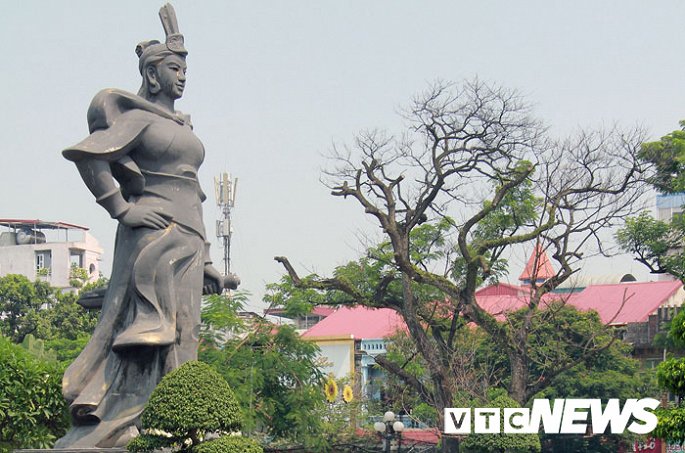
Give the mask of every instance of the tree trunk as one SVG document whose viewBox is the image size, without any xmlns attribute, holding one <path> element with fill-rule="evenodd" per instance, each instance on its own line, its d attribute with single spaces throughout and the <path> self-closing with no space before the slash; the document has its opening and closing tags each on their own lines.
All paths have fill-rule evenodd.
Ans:
<svg viewBox="0 0 685 453">
<path fill-rule="evenodd" d="M 435 399 L 434 404 L 438 413 L 438 426 L 442 434 L 442 453 L 459 453 L 459 438 L 452 435 L 447 435 L 444 433 L 445 427 L 445 408 L 449 408 L 453 407 L 453 398 L 454 396 L 449 385 L 445 382 L 439 382 L 434 379 L 435 393 L 434 391 Z"/>
<path fill-rule="evenodd" d="M 458 437 L 452 437 L 442 436 L 442 448 L 441 453 L 459 453 L 459 447 L 460 445 Z"/>
<path fill-rule="evenodd" d="M 511 380 L 509 388 L 509 396 L 523 406 L 527 399 L 527 392 L 528 376 L 529 372 L 528 367 L 527 358 L 513 351 L 509 354 L 511 370 Z"/>
</svg>

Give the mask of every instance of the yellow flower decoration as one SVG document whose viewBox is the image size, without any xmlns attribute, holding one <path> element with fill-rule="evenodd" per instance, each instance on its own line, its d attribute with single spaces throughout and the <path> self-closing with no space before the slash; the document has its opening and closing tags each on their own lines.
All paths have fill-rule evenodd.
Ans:
<svg viewBox="0 0 685 453">
<path fill-rule="evenodd" d="M 343 390 L 343 400 L 347 403 L 348 403 L 352 402 L 354 398 L 353 391 L 352 387 L 348 384 L 347 386 L 346 384 Z"/>
<path fill-rule="evenodd" d="M 333 403 L 337 397 L 338 391 L 338 387 L 333 377 L 329 377 L 327 381 L 324 386 L 324 390 L 326 398 L 328 402 Z"/>
</svg>

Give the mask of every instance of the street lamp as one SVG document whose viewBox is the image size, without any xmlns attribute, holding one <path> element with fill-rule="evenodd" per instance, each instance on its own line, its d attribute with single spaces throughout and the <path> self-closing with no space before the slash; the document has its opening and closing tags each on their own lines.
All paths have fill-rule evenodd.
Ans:
<svg viewBox="0 0 685 453">
<path fill-rule="evenodd" d="M 403 423 L 399 420 L 395 421 L 395 414 L 391 411 L 387 411 L 383 417 L 383 421 L 374 423 L 374 428 L 384 441 L 385 448 L 385 452 L 388 453 L 391 451 L 391 442 L 396 436 L 398 445 L 397 450 L 399 453 L 401 446 L 401 434 L 405 427 Z"/>
</svg>

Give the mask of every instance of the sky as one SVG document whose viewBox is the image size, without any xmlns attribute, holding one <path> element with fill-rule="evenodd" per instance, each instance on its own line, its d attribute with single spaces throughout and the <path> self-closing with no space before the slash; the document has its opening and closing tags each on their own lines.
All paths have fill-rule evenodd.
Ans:
<svg viewBox="0 0 685 453">
<path fill-rule="evenodd" d="M 564 135 L 580 128 L 640 125 L 655 139 L 678 127 L 678 121 L 685 118 L 684 1 L 597 1 L 551 2 L 522 0 L 458 1 L 353 0 L 349 1 L 178 1 L 173 2 L 189 54 L 186 91 L 176 108 L 192 115 L 195 132 L 206 148 L 206 159 L 200 171 L 201 184 L 209 197 L 205 205 L 205 222 L 211 236 L 218 213 L 213 197 L 213 177 L 226 170 L 239 179 L 233 218 L 232 267 L 252 294 L 251 307 L 259 308 L 265 284 L 277 281 L 284 272 L 272 257 L 285 254 L 300 271 L 327 274 L 335 267 L 359 256 L 363 248 L 360 236 L 377 236 L 379 230 L 353 201 L 332 197 L 319 178 L 333 144 L 350 143 L 361 130 L 378 128 L 401 134 L 403 122 L 398 113 L 415 94 L 436 80 L 459 81 L 475 77 L 520 91 L 554 134 Z M 59 152 L 87 136 L 86 110 L 93 96 L 102 88 L 114 87 L 137 93 L 140 81 L 134 49 L 139 41 L 165 38 L 157 13 L 163 2 L 134 0 L 0 1 L 0 49 L 4 58 L 0 118 L 0 218 L 35 218 L 87 225 L 104 247 L 103 270 L 110 270 L 116 223 L 94 201 L 73 167 Z M 645 272 L 626 255 L 594 266 L 619 272 Z M 526 257 L 511 261 L 512 280 L 519 274 Z M 213 258 L 221 269 L 221 247 L 213 241 Z"/>
</svg>

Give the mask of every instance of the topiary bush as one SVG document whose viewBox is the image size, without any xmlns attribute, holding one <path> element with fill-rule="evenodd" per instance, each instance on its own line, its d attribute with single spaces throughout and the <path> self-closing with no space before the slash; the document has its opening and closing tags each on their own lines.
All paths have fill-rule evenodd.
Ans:
<svg viewBox="0 0 685 453">
<path fill-rule="evenodd" d="M 131 442 L 128 446 L 129 451 L 150 451 L 164 447 L 170 447 L 179 450 L 189 450 L 201 444 L 208 433 L 224 434 L 240 430 L 241 426 L 241 414 L 239 406 L 232 391 L 226 381 L 208 365 L 197 361 L 192 361 L 184 364 L 164 377 L 153 392 L 144 410 L 141 418 L 143 434 Z"/>
<path fill-rule="evenodd" d="M 223 437 L 202 443 L 196 447 L 193 448 L 193 453 L 263 453 L 263 448 L 256 442 L 254 440 L 238 436 L 223 436 Z"/>
</svg>

